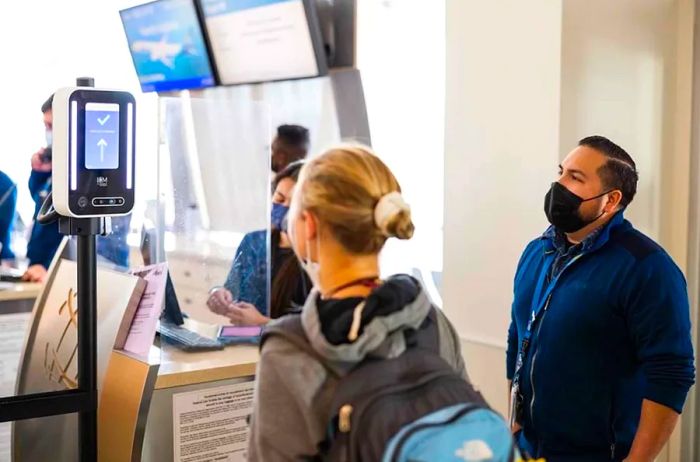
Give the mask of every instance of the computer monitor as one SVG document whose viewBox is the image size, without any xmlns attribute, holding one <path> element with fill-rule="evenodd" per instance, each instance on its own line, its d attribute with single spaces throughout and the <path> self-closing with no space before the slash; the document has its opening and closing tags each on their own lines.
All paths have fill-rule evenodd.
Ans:
<svg viewBox="0 0 700 462">
<path fill-rule="evenodd" d="M 120 11 L 122 21 L 133 61 L 143 92 L 155 91 L 159 92 L 209 87 L 215 85 L 215 79 L 195 5 L 192 0 L 159 0 Z"/>
<path fill-rule="evenodd" d="M 164 296 L 164 308 L 161 319 L 168 321 L 173 324 L 180 325 L 184 324 L 184 317 L 181 310 L 170 273 L 168 271 Z M 144 226 L 142 230 L 142 239 L 140 248 L 144 263 L 147 267 L 154 264 L 158 261 L 158 254 L 156 230 L 153 228 Z"/>
<path fill-rule="evenodd" d="M 170 274 L 168 273 L 165 291 L 164 310 L 161 318 L 174 324 L 179 325 L 184 324 L 184 318 L 182 313 L 180 307 L 172 280 Z"/>
<path fill-rule="evenodd" d="M 314 0 L 201 0 L 202 15 L 219 81 L 222 85 L 231 85 L 313 77 L 327 74 L 327 61 L 315 6 Z"/>
</svg>

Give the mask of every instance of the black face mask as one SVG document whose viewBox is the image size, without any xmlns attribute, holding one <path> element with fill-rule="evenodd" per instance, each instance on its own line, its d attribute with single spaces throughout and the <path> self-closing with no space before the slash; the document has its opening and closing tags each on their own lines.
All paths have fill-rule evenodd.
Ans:
<svg viewBox="0 0 700 462">
<path fill-rule="evenodd" d="M 590 220 L 586 220 L 580 216 L 580 207 L 582 203 L 597 199 L 612 191 L 609 191 L 588 199 L 584 199 L 578 196 L 559 183 L 555 181 L 545 197 L 545 213 L 549 222 L 558 229 L 565 233 L 572 233 L 578 231 L 597 220 L 601 217 L 604 213 Z"/>
</svg>

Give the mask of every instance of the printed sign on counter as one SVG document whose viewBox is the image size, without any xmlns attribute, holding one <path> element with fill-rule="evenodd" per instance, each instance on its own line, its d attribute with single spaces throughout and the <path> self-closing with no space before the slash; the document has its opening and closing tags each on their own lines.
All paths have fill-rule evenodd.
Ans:
<svg viewBox="0 0 700 462">
<path fill-rule="evenodd" d="M 246 457 L 249 433 L 247 418 L 252 413 L 254 381 L 178 394 L 173 395 L 174 461 L 179 462 L 230 462 L 247 461 Z"/>
<path fill-rule="evenodd" d="M 147 284 L 129 329 L 128 335 L 123 349 L 142 357 L 147 356 L 155 338 L 157 326 L 163 307 L 168 270 L 167 263 L 160 263 L 143 268 L 132 270 L 131 274 L 144 278 Z"/>
</svg>

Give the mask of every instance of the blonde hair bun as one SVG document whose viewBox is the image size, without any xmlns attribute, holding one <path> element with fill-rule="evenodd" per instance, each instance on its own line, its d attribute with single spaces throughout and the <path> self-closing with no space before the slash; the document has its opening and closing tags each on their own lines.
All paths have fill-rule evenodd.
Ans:
<svg viewBox="0 0 700 462">
<path fill-rule="evenodd" d="M 375 223 L 384 236 L 389 238 L 394 237 L 404 240 L 409 239 L 413 236 L 415 228 L 412 221 L 410 205 L 406 202 L 400 192 L 394 191 L 383 196 L 378 202 L 374 210 L 374 217 Z"/>
<path fill-rule="evenodd" d="M 323 154 L 308 161 L 302 171 L 295 190 L 293 202 L 302 210 L 310 211 L 318 220 L 349 253 L 361 255 L 367 255 L 380 252 L 389 237 L 408 239 L 413 236 L 414 228 L 411 218 L 411 210 L 401 195 L 400 185 L 391 171 L 368 147 L 343 145 L 331 149 Z"/>
</svg>

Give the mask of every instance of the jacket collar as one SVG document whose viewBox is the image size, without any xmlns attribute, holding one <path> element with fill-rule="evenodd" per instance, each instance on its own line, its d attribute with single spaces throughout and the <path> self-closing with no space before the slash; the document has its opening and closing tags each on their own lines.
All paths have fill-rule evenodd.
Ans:
<svg viewBox="0 0 700 462">
<path fill-rule="evenodd" d="M 607 243 L 616 234 L 627 229 L 632 226 L 624 219 L 624 209 L 617 212 L 613 218 L 608 223 L 592 232 L 582 243 L 584 252 L 588 253 L 597 251 Z M 556 251 L 561 244 L 562 240 L 566 238 L 564 234 L 557 230 L 554 226 L 550 226 L 544 233 L 541 238 L 546 252 Z"/>
</svg>

